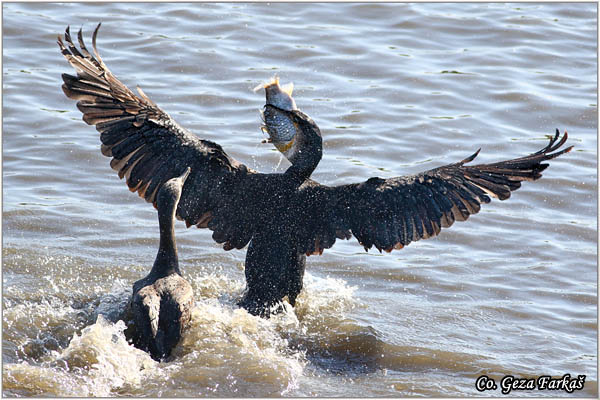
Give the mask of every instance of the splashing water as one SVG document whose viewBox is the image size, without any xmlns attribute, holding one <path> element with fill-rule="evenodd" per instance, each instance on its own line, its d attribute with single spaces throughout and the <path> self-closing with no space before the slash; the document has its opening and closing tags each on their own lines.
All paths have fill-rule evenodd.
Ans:
<svg viewBox="0 0 600 400">
<path fill-rule="evenodd" d="M 80 335 L 75 334 L 65 350 L 52 352 L 49 361 L 45 361 L 38 365 L 32 365 L 27 362 L 5 365 L 5 389 L 17 389 L 10 383 L 20 381 L 19 389 L 23 389 L 22 383 L 25 378 L 30 387 L 37 389 L 33 393 L 58 396 L 108 396 L 131 386 L 137 386 L 157 372 L 156 364 L 148 354 L 128 344 L 123 333 L 125 326 L 122 320 L 114 324 L 99 315 L 96 323 L 84 328 Z"/>
<path fill-rule="evenodd" d="M 305 289 L 299 298 L 295 309 L 285 303 L 285 311 L 267 320 L 252 315 L 234 305 L 244 290 L 243 282 L 216 273 L 190 278 L 197 300 L 192 313 L 191 325 L 167 362 L 157 363 L 146 353 L 130 345 L 124 336 L 125 323 L 119 319 L 131 294 L 131 288 L 123 281 L 115 281 L 109 292 L 99 297 L 91 314 L 96 318 L 95 322 L 74 333 L 66 347 L 46 352 L 38 357 L 38 362 L 24 361 L 19 363 L 5 364 L 4 386 L 8 393 L 20 395 L 71 396 L 103 396 L 152 394 L 158 396 L 189 396 L 191 389 L 196 396 L 282 396 L 298 388 L 307 364 L 306 344 L 328 335 L 335 335 L 335 327 L 330 323 L 343 317 L 343 313 L 355 307 L 352 297 L 355 288 L 349 287 L 342 280 L 315 277 L 307 272 Z M 52 315 L 57 324 L 68 324 L 76 311 L 59 300 L 37 305 L 37 319 L 43 314 Z M 9 312 L 26 314 L 23 309 L 32 305 L 20 304 Z"/>
</svg>

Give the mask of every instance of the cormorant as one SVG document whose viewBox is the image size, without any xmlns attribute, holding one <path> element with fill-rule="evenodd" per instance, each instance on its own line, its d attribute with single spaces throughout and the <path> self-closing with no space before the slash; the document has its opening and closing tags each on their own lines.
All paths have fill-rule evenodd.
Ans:
<svg viewBox="0 0 600 400">
<path fill-rule="evenodd" d="M 159 249 L 153 266 L 148 276 L 134 283 L 132 297 L 129 304 L 128 317 L 132 319 L 133 325 L 128 327 L 126 335 L 131 337 L 135 346 L 150 353 L 153 359 L 160 361 L 167 358 L 180 339 L 191 318 L 191 310 L 193 306 L 193 291 L 191 285 L 183 278 L 179 267 L 174 232 L 175 211 L 180 200 L 183 185 L 190 172 L 189 166 L 181 176 L 170 179 L 159 189 L 156 201 L 160 231 L 160 240 Z"/>
<path fill-rule="evenodd" d="M 80 50 L 72 43 L 68 27 L 65 34 L 66 48 L 60 37 L 58 42 L 64 56 L 77 72 L 77 76 L 63 74 L 63 92 L 76 101 L 85 122 L 96 127 L 100 134 L 102 154 L 112 158 L 110 165 L 127 184 L 128 188 L 156 206 L 156 193 L 168 179 L 189 166 L 193 169 L 184 186 L 176 216 L 191 225 L 212 230 L 214 241 L 223 244 L 224 250 L 241 249 L 249 244 L 245 264 L 247 290 L 240 304 L 252 314 L 267 316 L 286 296 L 292 306 L 301 290 L 306 256 L 321 253 L 339 239 L 355 238 L 367 250 L 374 246 L 380 251 L 399 249 L 414 241 L 436 236 L 441 230 L 478 212 L 481 204 L 490 202 L 490 196 L 504 200 L 525 181 L 537 180 L 548 165 L 541 163 L 569 151 L 571 147 L 557 151 L 566 141 L 567 133 L 559 140 L 558 130 L 547 146 L 528 156 L 490 164 L 466 165 L 476 157 L 479 151 L 464 160 L 414 175 L 385 179 L 374 177 L 364 182 L 333 187 L 322 185 L 309 178 L 322 157 L 322 139 L 320 130 L 313 120 L 295 107 L 278 108 L 272 104 L 265 105 L 287 117 L 295 128 L 296 153 L 291 166 L 283 173 L 260 174 L 227 155 L 219 144 L 199 138 L 181 126 L 149 99 L 139 87 L 137 96 L 112 74 L 99 56 L 95 45 L 99 24 L 92 37 L 94 57 L 87 51 L 79 31 Z"/>
</svg>

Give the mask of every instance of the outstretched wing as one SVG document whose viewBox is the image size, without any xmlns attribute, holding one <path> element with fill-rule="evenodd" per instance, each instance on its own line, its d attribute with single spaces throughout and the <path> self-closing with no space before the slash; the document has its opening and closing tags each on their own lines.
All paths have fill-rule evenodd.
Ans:
<svg viewBox="0 0 600 400">
<path fill-rule="evenodd" d="M 69 98 L 78 100 L 77 107 L 83 114 L 83 119 L 87 124 L 95 125 L 100 134 L 102 154 L 112 158 L 110 165 L 127 184 L 130 190 L 156 206 L 156 196 L 161 186 L 169 179 L 182 174 L 188 166 L 192 170 L 186 181 L 176 215 L 190 226 L 207 227 L 214 231 L 213 237 L 218 237 L 225 249 L 244 247 L 251 238 L 253 227 L 252 213 L 243 213 L 244 204 L 236 204 L 235 185 L 255 172 L 228 156 L 218 144 L 207 140 L 202 140 L 179 125 L 144 94 L 138 86 L 139 97 L 115 77 L 103 62 L 96 49 L 96 37 L 101 24 L 97 25 L 92 38 L 94 56 L 90 54 L 84 43 L 81 30 L 78 34 L 79 49 L 74 45 L 68 27 L 64 37 L 66 44 L 58 36 L 58 43 L 63 55 L 76 70 L 77 76 L 63 74 L 63 91 Z"/>
<path fill-rule="evenodd" d="M 331 188 L 314 184 L 308 185 L 303 189 L 306 205 L 303 212 L 310 216 L 300 231 L 302 236 L 300 251 L 309 254 L 322 253 L 323 249 L 331 247 L 337 238 L 349 239 L 351 233 L 367 251 L 374 245 L 379 251 L 400 249 L 412 242 L 438 235 L 442 228 L 450 227 L 454 222 L 467 220 L 469 216 L 479 212 L 481 204 L 490 202 L 490 196 L 502 200 L 508 199 L 513 191 L 520 187 L 522 181 L 533 181 L 541 177 L 548 164 L 543 163 L 571 150 L 572 146 L 557 152 L 566 141 L 568 136 L 566 131 L 559 142 L 559 130 L 547 146 L 536 153 L 516 159 L 494 163 L 469 166 L 465 165 L 478 155 L 479 151 L 460 162 L 440 167 L 415 175 L 386 179 L 372 178 L 362 183 L 335 187 Z"/>
</svg>

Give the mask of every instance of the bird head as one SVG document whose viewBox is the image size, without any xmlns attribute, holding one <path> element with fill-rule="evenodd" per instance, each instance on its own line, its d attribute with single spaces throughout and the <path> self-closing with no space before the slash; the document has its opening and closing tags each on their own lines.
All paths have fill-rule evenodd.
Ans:
<svg viewBox="0 0 600 400">
<path fill-rule="evenodd" d="M 163 185 L 160 189 L 157 196 L 157 208 L 159 209 L 167 207 L 172 207 L 174 212 L 175 208 L 176 209 L 180 199 L 184 184 L 191 171 L 191 167 L 187 167 L 183 173 L 179 176 L 170 179 L 166 182 Z"/>
</svg>

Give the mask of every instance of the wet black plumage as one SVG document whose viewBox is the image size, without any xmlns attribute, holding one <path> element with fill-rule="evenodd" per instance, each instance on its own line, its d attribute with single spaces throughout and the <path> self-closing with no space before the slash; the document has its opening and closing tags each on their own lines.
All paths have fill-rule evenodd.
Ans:
<svg viewBox="0 0 600 400">
<path fill-rule="evenodd" d="M 187 224 L 210 229 L 216 242 L 222 243 L 225 250 L 240 249 L 250 243 L 246 258 L 247 293 L 241 304 L 255 314 L 268 314 L 267 309 L 287 295 L 292 305 L 301 289 L 306 255 L 320 254 L 338 239 L 348 239 L 354 235 L 367 250 L 374 246 L 381 251 L 401 248 L 414 241 L 434 236 L 457 220 L 462 221 L 479 211 L 481 203 L 489 203 L 490 196 L 504 200 L 525 181 L 537 180 L 548 165 L 542 163 L 569 151 L 571 147 L 558 151 L 567 139 L 567 132 L 560 138 L 558 130 L 545 148 L 531 155 L 498 163 L 468 166 L 478 152 L 462 161 L 414 175 L 386 179 L 372 178 L 363 183 L 329 187 L 308 178 L 321 159 L 322 147 L 321 133 L 315 122 L 299 110 L 287 111 L 301 129 L 302 154 L 284 174 L 263 174 L 250 169 L 228 156 L 217 143 L 200 139 L 180 126 L 155 104 L 138 88 L 137 96 L 112 75 L 97 53 L 95 42 L 99 24 L 93 35 L 94 58 L 86 49 L 80 31 L 78 35 L 80 50 L 72 43 L 68 28 L 65 34 L 66 47 L 59 36 L 59 45 L 64 56 L 77 71 L 77 76 L 63 74 L 63 90 L 68 97 L 77 100 L 85 122 L 96 126 L 102 142 L 102 154 L 112 158 L 111 165 L 126 182 L 129 188 L 156 206 L 156 193 L 166 180 L 186 167 L 192 168 L 175 215 Z"/>
</svg>

